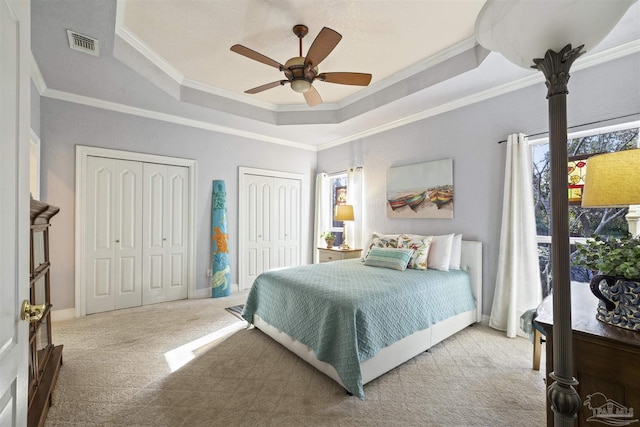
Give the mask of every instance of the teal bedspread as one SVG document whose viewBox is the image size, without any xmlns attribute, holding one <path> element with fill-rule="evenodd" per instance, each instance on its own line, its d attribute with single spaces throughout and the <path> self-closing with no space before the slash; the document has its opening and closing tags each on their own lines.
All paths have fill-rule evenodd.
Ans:
<svg viewBox="0 0 640 427">
<path fill-rule="evenodd" d="M 253 315 L 257 314 L 267 322 L 313 350 L 318 360 L 331 364 L 335 368 L 347 390 L 360 398 L 364 398 L 360 363 L 374 356 L 379 350 L 415 332 L 425 329 L 446 318 L 476 308 L 469 276 L 465 271 L 411 270 L 399 271 L 383 268 L 366 266 L 359 260 L 352 259 L 265 272 L 257 277 L 250 292 L 242 315 L 249 323 L 253 323 Z"/>
</svg>

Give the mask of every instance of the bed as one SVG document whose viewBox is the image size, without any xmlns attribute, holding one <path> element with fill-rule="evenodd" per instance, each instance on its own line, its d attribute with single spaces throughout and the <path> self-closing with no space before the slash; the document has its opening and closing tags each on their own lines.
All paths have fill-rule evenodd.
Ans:
<svg viewBox="0 0 640 427">
<path fill-rule="evenodd" d="M 482 320 L 482 244 L 477 241 L 462 241 L 460 270 L 443 271 L 433 270 L 412 270 L 398 271 L 367 266 L 359 258 L 265 272 L 256 278 L 248 297 L 242 315 L 250 323 L 345 388 L 350 393 L 364 400 L 364 385 L 470 325 Z"/>
</svg>

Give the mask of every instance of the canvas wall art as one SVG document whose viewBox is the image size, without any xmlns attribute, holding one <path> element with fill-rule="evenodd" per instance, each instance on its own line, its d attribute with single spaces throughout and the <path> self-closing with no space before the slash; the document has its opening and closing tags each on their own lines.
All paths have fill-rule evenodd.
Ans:
<svg viewBox="0 0 640 427">
<path fill-rule="evenodd" d="M 398 167 L 390 168 L 387 174 L 387 198 L 386 209 L 388 218 L 453 218 L 454 199 L 453 176 L 453 159 L 440 160 Z"/>
</svg>

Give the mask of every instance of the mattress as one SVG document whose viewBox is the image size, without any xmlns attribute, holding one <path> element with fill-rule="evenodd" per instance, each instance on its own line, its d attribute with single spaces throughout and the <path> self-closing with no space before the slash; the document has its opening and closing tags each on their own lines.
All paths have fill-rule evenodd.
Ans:
<svg viewBox="0 0 640 427">
<path fill-rule="evenodd" d="M 412 270 L 398 271 L 385 268 L 366 266 L 359 260 L 355 259 L 290 268 L 262 273 L 254 282 L 243 311 L 243 317 L 252 324 L 254 313 L 268 323 L 313 350 L 317 359 L 334 367 L 346 389 L 360 398 L 364 397 L 360 363 L 376 355 L 382 348 L 455 315 L 475 309 L 476 305 L 471 289 L 470 275 L 464 271 Z"/>
</svg>

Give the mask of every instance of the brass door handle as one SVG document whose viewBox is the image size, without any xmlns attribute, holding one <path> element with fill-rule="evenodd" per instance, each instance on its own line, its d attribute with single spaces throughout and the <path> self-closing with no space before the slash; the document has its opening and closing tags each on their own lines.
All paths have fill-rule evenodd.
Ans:
<svg viewBox="0 0 640 427">
<path fill-rule="evenodd" d="M 29 300 L 24 300 L 22 306 L 21 312 L 21 316 L 22 320 L 28 321 L 29 323 L 33 323 L 39 321 L 43 316 L 46 308 L 46 304 L 34 305 L 30 304 Z"/>
</svg>

